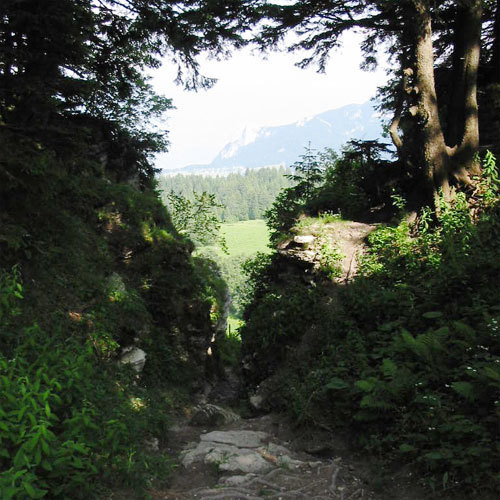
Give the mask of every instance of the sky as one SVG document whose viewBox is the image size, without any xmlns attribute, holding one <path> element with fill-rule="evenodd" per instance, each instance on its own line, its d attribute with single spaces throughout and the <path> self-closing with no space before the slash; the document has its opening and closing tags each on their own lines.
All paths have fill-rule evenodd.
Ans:
<svg viewBox="0 0 500 500">
<path fill-rule="evenodd" d="M 375 72 L 363 72 L 359 67 L 361 61 L 360 36 L 353 33 L 348 33 L 344 35 L 342 47 L 333 52 L 325 74 L 319 74 L 314 67 L 301 69 L 293 65 L 301 56 L 284 52 L 273 52 L 264 59 L 262 53 L 252 54 L 248 48 L 237 52 L 228 60 L 220 61 L 202 59 L 201 72 L 206 76 L 217 78 L 217 82 L 211 89 L 189 92 L 174 84 L 176 69 L 166 60 L 161 67 L 153 73 L 153 85 L 157 91 L 172 99 L 176 109 L 168 111 L 165 126 L 169 131 L 170 151 L 156 157 L 156 167 L 163 169 L 179 168 L 193 164 L 209 164 L 226 144 L 240 137 L 245 128 L 251 129 L 288 124 L 319 113 L 354 103 L 364 103 L 374 96 L 377 87 L 385 82 L 385 73 L 381 68 Z"/>
</svg>

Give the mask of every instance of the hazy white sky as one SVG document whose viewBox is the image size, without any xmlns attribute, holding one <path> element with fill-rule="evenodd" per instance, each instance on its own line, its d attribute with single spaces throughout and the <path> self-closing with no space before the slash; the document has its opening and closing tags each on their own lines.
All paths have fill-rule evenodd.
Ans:
<svg viewBox="0 0 500 500">
<path fill-rule="evenodd" d="M 299 58 L 298 54 L 272 53 L 265 60 L 261 54 L 252 55 L 249 50 L 238 51 L 227 61 L 215 61 L 205 60 L 202 65 L 202 74 L 219 79 L 213 88 L 196 92 L 187 92 L 173 83 L 177 71 L 166 63 L 154 73 L 153 83 L 157 91 L 173 99 L 176 108 L 168 113 L 166 127 L 169 131 L 170 152 L 158 156 L 156 166 L 160 168 L 177 168 L 192 164 L 205 164 L 210 162 L 227 143 L 239 137 L 245 127 L 254 127 L 281 125 L 293 122 L 305 117 L 353 103 L 362 103 L 374 96 L 376 87 L 385 81 L 385 75 L 382 70 L 372 73 L 363 72 L 359 68 L 361 57 L 358 36 L 347 33 L 342 47 L 332 54 L 325 74 L 318 74 L 314 68 L 300 69 L 293 65 Z"/>
</svg>

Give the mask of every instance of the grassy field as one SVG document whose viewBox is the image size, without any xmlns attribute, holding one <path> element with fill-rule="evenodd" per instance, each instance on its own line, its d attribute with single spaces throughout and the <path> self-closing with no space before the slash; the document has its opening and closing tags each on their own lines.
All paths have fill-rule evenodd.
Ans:
<svg viewBox="0 0 500 500">
<path fill-rule="evenodd" d="M 215 252 L 216 256 L 215 260 L 219 263 L 225 279 L 228 284 L 233 300 L 238 301 L 238 286 L 242 283 L 245 278 L 240 267 L 241 261 L 241 256 L 248 258 L 254 256 L 257 252 L 268 253 L 272 250 L 268 247 L 269 239 L 269 232 L 264 220 L 250 220 L 233 223 L 225 223 L 221 225 L 221 234 L 225 237 L 229 254 L 225 254 L 217 247 L 205 247 L 198 250 L 202 253 L 207 250 Z M 243 323 L 241 320 L 231 315 L 228 322 L 228 328 L 227 335 L 234 341 L 239 341 L 238 329 Z"/>
<path fill-rule="evenodd" d="M 264 220 L 251 220 L 247 221 L 242 221 L 235 223 L 228 223 L 222 224 L 221 231 L 225 238 L 230 255 L 250 255 L 259 251 L 267 253 L 271 250 L 268 248 L 269 238 L 269 232 Z"/>
<path fill-rule="evenodd" d="M 269 253 L 270 249 L 268 248 L 269 238 L 269 232 L 264 220 L 251 220 L 247 221 L 242 221 L 234 223 L 223 223 L 221 226 L 221 234 L 225 237 L 229 255 L 224 254 L 218 247 L 204 247 L 214 250 L 220 257 L 249 256 L 253 255 L 257 252 Z"/>
</svg>

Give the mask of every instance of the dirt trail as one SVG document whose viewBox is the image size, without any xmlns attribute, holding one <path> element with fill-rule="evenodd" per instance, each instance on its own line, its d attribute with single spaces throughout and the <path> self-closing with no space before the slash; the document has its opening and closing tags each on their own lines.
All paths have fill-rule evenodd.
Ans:
<svg viewBox="0 0 500 500">
<path fill-rule="evenodd" d="M 164 498 L 171 500 L 198 499 L 254 499 L 258 498 L 295 499 L 333 499 L 352 500 L 377 498 L 367 487 L 363 479 L 354 474 L 355 468 L 341 457 L 319 458 L 303 451 L 294 451 L 293 435 L 277 414 L 244 420 L 221 426 L 215 430 L 198 429 L 185 425 L 174 427 L 172 443 L 176 444 L 180 453 L 181 464 L 173 475 L 171 487 Z"/>
<path fill-rule="evenodd" d="M 282 499 L 351 500 L 422 500 L 426 498 L 415 486 L 410 473 L 400 471 L 377 486 L 377 481 L 381 479 L 380 469 L 371 464 L 363 457 L 352 456 L 339 440 L 336 444 L 330 432 L 318 430 L 315 434 L 305 435 L 288 425 L 283 417 L 273 414 L 255 418 L 245 419 L 215 428 L 198 428 L 189 426 L 187 422 L 173 427 L 170 452 L 179 456 L 179 464 L 171 479 L 169 490 L 161 492 L 153 497 L 169 500 L 186 500 L 191 499 L 224 500 L 233 499 L 250 500 L 264 498 Z"/>
</svg>

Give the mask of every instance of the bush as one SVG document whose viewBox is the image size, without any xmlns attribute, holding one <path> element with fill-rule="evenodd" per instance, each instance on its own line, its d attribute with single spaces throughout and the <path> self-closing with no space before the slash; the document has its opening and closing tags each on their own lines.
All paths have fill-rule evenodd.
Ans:
<svg viewBox="0 0 500 500">
<path fill-rule="evenodd" d="M 313 290 L 297 285 L 301 278 L 299 273 L 284 279 L 276 261 L 259 271 L 263 283 L 247 310 L 248 322 L 242 333 L 244 353 L 257 359 L 266 358 L 269 366 L 263 376 L 275 373 L 281 384 L 281 403 L 298 421 L 342 426 L 350 431 L 356 444 L 382 458 L 408 462 L 419 468 L 421 478 L 430 487 L 455 498 L 460 489 L 479 498 L 500 492 L 500 476 L 496 473 L 500 457 L 496 434 L 500 411 L 499 395 L 500 383 L 500 289 L 500 210 L 498 176 L 489 156 L 481 179 L 477 179 L 473 196 L 458 193 L 452 204 L 441 201 L 436 214 L 425 208 L 413 227 L 404 221 L 397 225 L 382 225 L 369 236 L 369 248 L 363 259 L 357 279 L 346 287 L 318 284 Z M 281 365 L 266 356 L 266 352 L 277 353 Z M 293 349 L 301 339 L 307 339 L 307 348 Z M 279 322 L 281 315 L 287 318 L 286 325 Z M 312 304 L 308 299 L 309 293 L 315 296 Z"/>
<path fill-rule="evenodd" d="M 35 325 L 23 328 L 15 327 L 7 321 L 22 288 L 15 276 L 2 280 L 2 313 L 0 320 L 2 331 L 18 338 L 8 355 L 0 353 L 0 471 L 0 490 L 2 499 L 49 498 L 90 498 L 96 495 L 98 486 L 118 484 L 135 487 L 145 487 L 146 470 L 159 461 L 141 451 L 142 442 L 149 434 L 151 413 L 164 414 L 165 408 L 159 408 L 156 401 L 154 410 L 145 392 L 133 384 L 135 377 L 127 370 L 121 372 L 113 365 L 101 361 L 95 356 L 92 344 L 82 345 L 78 337 L 67 335 L 62 324 L 49 333 Z M 154 429 L 161 434 L 162 426 Z"/>
<path fill-rule="evenodd" d="M 379 211 L 379 215 L 388 218 L 395 214 L 391 197 L 394 185 L 402 179 L 401 168 L 398 163 L 387 160 L 389 153 L 386 145 L 375 141 L 349 141 L 340 156 L 330 149 L 315 154 L 310 148 L 292 167 L 293 174 L 286 175 L 295 185 L 280 191 L 272 207 L 264 214 L 271 232 L 271 241 L 276 243 L 293 227 L 302 214 L 313 215 L 320 215 L 325 212 L 340 214 L 345 218 L 368 218 L 368 211 L 373 208 Z"/>
</svg>

